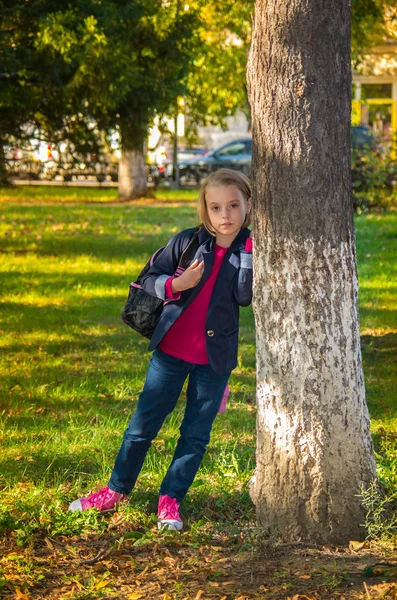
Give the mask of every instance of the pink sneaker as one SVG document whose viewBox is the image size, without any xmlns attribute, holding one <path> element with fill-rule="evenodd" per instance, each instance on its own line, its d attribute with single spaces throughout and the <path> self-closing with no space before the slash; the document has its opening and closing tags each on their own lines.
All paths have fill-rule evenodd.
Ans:
<svg viewBox="0 0 397 600">
<path fill-rule="evenodd" d="M 181 530 L 183 526 L 183 523 L 179 514 L 179 508 L 180 504 L 176 498 L 172 498 L 167 495 L 163 495 L 159 497 L 158 510 L 158 529 L 167 528 L 170 530 Z"/>
<path fill-rule="evenodd" d="M 80 511 L 84 511 L 90 508 L 94 507 L 103 513 L 112 511 L 116 509 L 117 505 L 128 502 L 128 496 L 114 491 L 105 486 L 96 492 L 92 493 L 86 498 L 81 498 L 74 501 L 69 505 L 68 510 L 72 512 Z"/>
</svg>

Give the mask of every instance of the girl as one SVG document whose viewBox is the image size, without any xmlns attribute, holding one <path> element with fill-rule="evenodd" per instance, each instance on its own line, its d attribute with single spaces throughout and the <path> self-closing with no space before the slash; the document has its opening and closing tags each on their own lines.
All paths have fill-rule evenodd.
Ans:
<svg viewBox="0 0 397 600">
<path fill-rule="evenodd" d="M 186 378 L 188 377 L 187 402 L 179 438 L 171 464 L 160 488 L 158 510 L 159 527 L 181 530 L 183 525 L 179 512 L 179 507 L 195 477 L 209 441 L 213 422 L 217 414 L 228 379 L 237 362 L 239 307 L 250 305 L 252 297 L 252 241 L 247 227 L 251 220 L 251 190 L 248 178 L 242 173 L 227 169 L 221 169 L 210 175 L 202 184 L 199 196 L 198 209 L 202 226 L 182 231 L 171 239 L 145 276 L 142 287 L 149 293 L 166 301 L 160 318 L 149 345 L 149 350 L 154 350 L 136 411 L 127 428 L 107 487 L 73 502 L 68 508 L 73 512 L 95 507 L 104 512 L 114 510 L 117 505 L 126 501 L 137 479 L 147 452 L 167 416 L 174 409 Z M 198 248 L 193 262 L 184 272 L 176 274 L 180 257 L 194 234 L 198 236 Z"/>
</svg>

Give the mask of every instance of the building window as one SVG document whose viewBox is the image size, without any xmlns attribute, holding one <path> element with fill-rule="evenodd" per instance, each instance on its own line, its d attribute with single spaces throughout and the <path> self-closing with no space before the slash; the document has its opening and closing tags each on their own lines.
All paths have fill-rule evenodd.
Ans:
<svg viewBox="0 0 397 600">
<path fill-rule="evenodd" d="M 361 100 L 372 99 L 392 99 L 392 84 L 386 83 L 388 84 L 362 84 L 361 89 Z"/>
</svg>

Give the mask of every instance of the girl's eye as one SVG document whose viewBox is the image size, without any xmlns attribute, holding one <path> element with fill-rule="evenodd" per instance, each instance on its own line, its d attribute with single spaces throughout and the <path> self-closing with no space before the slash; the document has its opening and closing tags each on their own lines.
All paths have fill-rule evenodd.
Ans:
<svg viewBox="0 0 397 600">
<path fill-rule="evenodd" d="M 231 208 L 235 208 L 239 206 L 238 205 L 237 203 L 233 203 L 231 206 Z"/>
<path fill-rule="evenodd" d="M 216 206 L 214 206 L 210 209 L 213 211 L 217 211 L 218 209 L 218 207 Z"/>
</svg>

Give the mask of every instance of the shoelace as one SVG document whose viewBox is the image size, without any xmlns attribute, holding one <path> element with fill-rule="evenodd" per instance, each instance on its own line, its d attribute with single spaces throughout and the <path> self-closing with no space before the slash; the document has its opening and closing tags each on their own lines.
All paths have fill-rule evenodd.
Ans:
<svg viewBox="0 0 397 600">
<path fill-rule="evenodd" d="M 159 514 L 160 518 L 164 518 L 176 520 L 180 520 L 179 511 L 179 505 L 176 498 L 172 498 L 166 497 L 161 500 Z"/>
<path fill-rule="evenodd" d="M 91 494 L 90 492 L 90 496 L 86 499 L 89 501 L 90 506 L 96 507 L 100 510 L 101 510 L 107 499 L 111 498 L 112 492 L 106 487 L 99 489 L 96 493 Z"/>
</svg>

